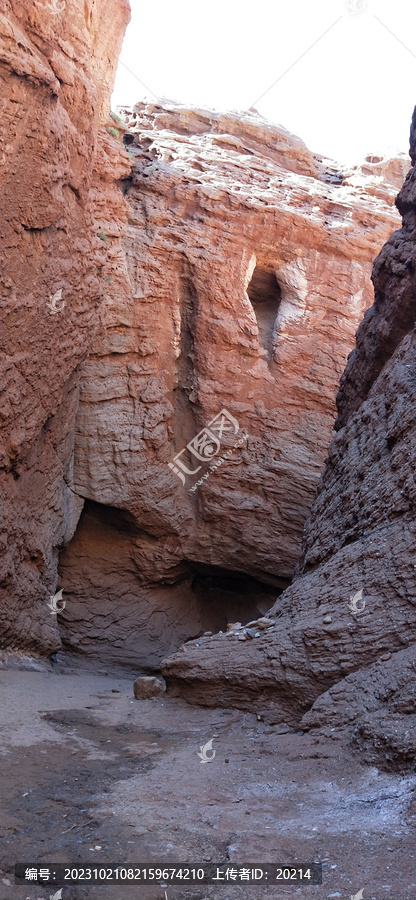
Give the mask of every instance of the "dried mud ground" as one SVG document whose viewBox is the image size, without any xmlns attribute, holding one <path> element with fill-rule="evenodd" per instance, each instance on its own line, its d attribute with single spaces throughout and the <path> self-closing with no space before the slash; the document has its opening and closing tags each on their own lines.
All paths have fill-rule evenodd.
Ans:
<svg viewBox="0 0 416 900">
<path fill-rule="evenodd" d="M 303 734 L 258 721 L 256 708 L 250 712 L 192 707 L 167 695 L 148 701 L 133 700 L 132 677 L 114 669 L 104 674 L 99 665 L 79 665 L 59 654 L 60 663 L 49 671 L 4 670 L 0 672 L 3 730 L 0 900 L 50 898 L 58 888 L 14 884 L 14 863 L 127 864 L 166 862 L 230 864 L 323 862 L 323 883 L 319 886 L 234 885 L 202 886 L 64 886 L 61 900 L 205 900 L 237 900 L 341 898 L 347 900 L 358 893 L 365 900 L 414 900 L 416 887 L 412 864 L 413 844 L 409 807 L 412 778 L 387 774 L 361 763 L 358 753 L 351 750 L 348 732 L 328 730 Z M 196 752 L 213 737 L 214 761 L 203 765 Z"/>
</svg>

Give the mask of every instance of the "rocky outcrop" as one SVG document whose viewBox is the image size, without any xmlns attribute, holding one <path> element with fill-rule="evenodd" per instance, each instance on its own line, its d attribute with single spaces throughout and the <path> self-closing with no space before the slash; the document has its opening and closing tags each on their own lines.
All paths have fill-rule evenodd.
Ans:
<svg viewBox="0 0 416 900">
<path fill-rule="evenodd" d="M 369 275 L 372 258 L 398 220 L 392 201 L 406 162 L 369 156 L 360 168 L 348 170 L 310 153 L 300 139 L 250 113 L 240 116 L 150 104 L 107 118 L 107 107 L 117 53 L 129 14 L 127 0 L 87 0 L 83 3 L 37 4 L 7 0 L 0 10 L 4 140 L 0 147 L 4 233 L 2 264 L 4 318 L 1 351 L 4 390 L 1 483 L 4 524 L 2 542 L 3 647 L 43 655 L 64 646 L 151 669 L 187 638 L 261 616 L 291 579 L 300 552 L 302 529 L 312 501 L 332 429 L 336 388 L 358 322 L 371 301 Z M 51 598 L 63 587 L 65 608 L 57 611 Z"/>
<path fill-rule="evenodd" d="M 387 653 L 374 663 L 349 675 L 320 696 L 302 719 L 300 725 L 304 731 L 329 727 L 335 729 L 347 725 L 352 727 L 352 743 L 359 751 L 362 760 L 386 770 L 407 771 L 413 764 L 416 754 L 416 673 L 415 644 L 391 655 Z"/>
<path fill-rule="evenodd" d="M 409 163 L 369 158 L 361 169 L 347 171 L 310 153 L 301 140 L 255 114 L 225 115 L 173 105 L 140 104 L 121 113 L 128 127 L 124 140 L 133 160 L 132 177 L 122 185 L 130 217 L 125 235 L 107 225 L 107 296 L 99 334 L 80 372 L 80 397 L 75 440 L 74 489 L 86 502 L 76 535 L 61 555 L 60 580 L 68 603 L 60 621 L 64 646 L 124 662 L 151 668 L 185 639 L 210 631 L 225 630 L 228 621 L 246 621 L 264 613 L 291 578 L 301 549 L 302 528 L 311 506 L 333 426 L 336 388 L 360 318 L 371 302 L 370 263 L 399 219 L 392 206 L 398 178 Z"/>
<path fill-rule="evenodd" d="M 129 13 L 128 0 L 96 0 L 44 4 L 25 0 L 3 0 L 0 12 L 0 73 L 2 81 L 2 136 L 0 140 L 0 174 L 2 237 L 1 268 L 2 318 L 0 354 L 2 390 L 1 492 L 2 496 L 1 580 L 2 646 L 46 654 L 61 645 L 55 618 L 46 602 L 56 591 L 58 551 L 74 532 L 84 502 L 73 486 L 73 453 L 75 418 L 78 400 L 78 366 L 90 351 L 104 294 L 105 243 L 98 235 L 104 223 L 100 216 L 122 218 L 123 198 L 113 181 L 130 172 L 130 162 L 122 146 L 109 131 L 115 123 L 107 118 L 109 97 L 118 54 Z"/>
<path fill-rule="evenodd" d="M 338 414 L 337 433 L 330 443 L 327 460 L 305 532 L 303 558 L 295 580 L 272 607 L 274 626 L 251 640 L 239 640 L 233 633 L 187 644 L 185 652 L 166 659 L 162 668 L 170 691 L 195 702 L 216 705 L 233 705 L 268 710 L 272 720 L 298 722 L 315 701 L 309 722 L 313 722 L 319 708 L 317 698 L 328 689 L 346 691 L 378 676 L 380 661 L 395 669 L 405 648 L 414 642 L 414 603 L 416 583 L 415 529 L 416 395 L 414 326 L 416 309 L 415 273 L 416 169 L 414 165 L 415 122 L 414 118 L 411 144 L 413 165 L 396 202 L 403 218 L 403 227 L 392 235 L 373 264 L 375 299 L 358 330 L 356 348 L 350 355 L 337 398 Z M 366 734 L 361 738 L 371 744 L 380 723 Z M 380 715 L 380 704 L 366 707 L 375 715 Z"/>
</svg>

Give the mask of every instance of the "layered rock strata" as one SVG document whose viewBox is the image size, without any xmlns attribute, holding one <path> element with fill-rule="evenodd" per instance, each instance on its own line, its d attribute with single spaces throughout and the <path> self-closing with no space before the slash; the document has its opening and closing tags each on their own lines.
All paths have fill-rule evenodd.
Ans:
<svg viewBox="0 0 416 900">
<path fill-rule="evenodd" d="M 393 654 L 387 653 L 369 666 L 358 670 L 336 684 L 316 700 L 310 711 L 303 716 L 300 725 L 303 730 L 310 730 L 330 728 L 334 730 L 346 727 L 351 731 L 352 746 L 358 750 L 361 760 L 385 770 L 406 772 L 413 767 L 416 754 L 416 717 L 415 713 L 416 691 L 416 649 L 414 644 Z"/>
<path fill-rule="evenodd" d="M 405 162 L 369 157 L 361 169 L 348 171 L 310 153 L 300 140 L 251 114 L 241 117 L 144 104 L 124 114 L 125 124 L 106 116 L 115 61 L 129 13 L 126 0 L 38 4 L 5 0 L 1 12 L 4 141 L 0 148 L 3 210 L 2 296 L 4 312 L 1 353 L 4 393 L 2 429 L 2 646 L 44 655 L 60 646 L 60 633 L 69 647 L 151 667 L 188 636 L 262 614 L 290 579 L 299 553 L 303 522 L 309 510 L 332 426 L 335 387 L 358 321 L 371 299 L 368 277 L 371 258 L 394 225 L 393 196 Z M 51 598 L 63 586 L 66 606 L 57 623 Z M 59 584 L 57 580 L 58 555 L 62 550 Z"/>
<path fill-rule="evenodd" d="M 80 372 L 80 398 L 75 437 L 74 488 L 87 501 L 76 535 L 61 555 L 60 576 L 68 605 L 60 620 L 65 646 L 93 654 L 99 645 L 101 657 L 152 667 L 187 638 L 225 628 L 228 620 L 245 622 L 265 612 L 291 578 L 300 553 L 303 524 L 310 509 L 333 426 L 336 388 L 359 321 L 372 300 L 370 263 L 399 219 L 392 206 L 398 179 L 409 162 L 368 158 L 364 169 L 348 171 L 312 154 L 299 139 L 252 113 L 241 116 L 186 109 L 173 104 L 140 104 L 121 113 L 129 130 L 123 139 L 132 157 L 132 176 L 122 184 L 130 216 L 125 234 L 117 238 L 117 227 L 108 226 L 107 294 L 100 332 Z"/>
<path fill-rule="evenodd" d="M 374 299 L 358 330 L 356 345 L 348 360 L 337 398 L 337 432 L 330 444 L 326 463 L 304 536 L 303 559 L 294 582 L 275 603 L 270 613 L 275 625 L 252 639 L 240 640 L 233 634 L 217 635 L 187 644 L 184 652 L 167 659 L 162 667 L 170 691 L 197 703 L 267 710 L 273 721 L 303 722 L 306 727 L 332 721 L 333 698 L 338 691 L 347 701 L 353 688 L 361 692 L 361 707 L 378 720 L 365 727 L 368 717 L 360 720 L 360 702 L 352 715 L 370 758 L 377 759 L 383 747 L 381 718 L 387 733 L 391 724 L 392 736 L 385 753 L 405 764 L 408 756 L 407 738 L 395 740 L 394 716 L 410 713 L 409 699 L 393 703 L 396 688 L 388 689 L 389 674 L 406 664 L 414 638 L 416 583 L 415 524 L 416 404 L 415 337 L 416 291 L 415 286 L 416 211 L 415 116 L 411 136 L 412 167 L 396 202 L 403 219 L 402 228 L 392 234 L 373 265 Z M 348 720 L 345 703 L 341 719 Z M 410 716 L 403 730 L 409 731 Z M 375 682 L 385 683 L 382 691 Z M 379 673 L 386 666 L 386 676 Z"/>
<path fill-rule="evenodd" d="M 78 399 L 78 367 L 90 350 L 103 298 L 103 271 L 107 250 L 99 236 L 103 209 L 118 220 L 123 218 L 123 198 L 113 181 L 130 172 L 128 156 L 111 131 L 115 123 L 107 119 L 109 94 L 129 10 L 128 0 L 75 0 L 56 4 L 26 0 L 3 0 L 0 11 L 0 56 L 2 135 L 0 139 L 1 265 L 2 324 L 0 349 L 2 397 L 0 484 L 2 500 L 1 581 L 2 647 L 45 654 L 61 645 L 55 615 L 48 606 L 48 598 L 56 592 L 58 552 L 74 532 L 83 503 L 73 486 L 73 455 L 75 418 Z"/>
</svg>

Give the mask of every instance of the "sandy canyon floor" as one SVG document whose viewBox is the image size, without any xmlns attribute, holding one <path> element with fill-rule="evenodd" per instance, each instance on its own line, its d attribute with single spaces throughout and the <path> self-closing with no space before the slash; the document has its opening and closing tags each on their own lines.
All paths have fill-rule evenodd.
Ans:
<svg viewBox="0 0 416 900">
<path fill-rule="evenodd" d="M 76 663 L 62 653 L 51 671 L 2 670 L 0 674 L 3 724 L 3 799 L 0 900 L 51 898 L 57 888 L 14 884 L 14 863 L 124 864 L 175 862 L 241 866 L 269 862 L 292 864 L 323 861 L 323 882 L 321 886 L 223 884 L 216 886 L 64 886 L 61 900 L 190 900 L 247 898 L 251 900 L 318 900 L 359 896 L 366 900 L 414 900 L 416 886 L 412 866 L 411 799 L 412 778 L 386 774 L 361 763 L 359 755 L 351 750 L 347 732 L 326 730 L 305 734 L 259 721 L 257 712 L 192 707 L 168 695 L 140 702 L 133 698 L 133 674 Z M 216 752 L 211 763 L 202 764 L 197 752 L 211 738 Z"/>
</svg>

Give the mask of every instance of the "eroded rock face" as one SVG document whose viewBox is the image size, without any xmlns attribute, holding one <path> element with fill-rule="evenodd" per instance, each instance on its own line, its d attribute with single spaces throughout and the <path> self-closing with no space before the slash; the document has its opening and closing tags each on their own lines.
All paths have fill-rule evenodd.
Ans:
<svg viewBox="0 0 416 900">
<path fill-rule="evenodd" d="M 356 673 L 356 684 L 376 676 L 378 660 L 400 660 L 403 649 L 414 642 L 416 579 L 415 501 L 416 425 L 415 319 L 416 171 L 414 164 L 397 199 L 403 218 L 402 228 L 391 236 L 374 263 L 373 274 L 375 301 L 358 329 L 356 349 L 350 355 L 337 398 L 339 430 L 330 445 L 327 460 L 305 532 L 303 559 L 295 580 L 274 605 L 269 615 L 275 618 L 274 628 L 249 642 L 237 642 L 234 635 L 208 637 L 199 647 L 188 643 L 185 653 L 168 658 L 162 666 L 170 691 L 198 703 L 266 708 L 274 721 L 298 721 L 320 695 L 352 673 Z M 378 720 L 356 733 L 372 757 L 383 744 Z M 392 729 L 393 756 L 400 760 L 400 740 Z M 381 704 L 366 707 L 379 718 Z M 411 144 L 414 159 L 415 123 L 414 117 Z M 405 760 L 409 751 L 402 747 Z"/>
<path fill-rule="evenodd" d="M 359 751 L 362 760 L 386 770 L 405 771 L 412 767 L 416 753 L 416 663 L 415 644 L 393 654 L 386 653 L 376 662 L 349 675 L 320 696 L 302 719 L 300 724 L 302 729 L 340 728 L 346 725 L 352 726 L 352 743 Z"/>
<path fill-rule="evenodd" d="M 209 630 L 225 629 L 227 621 L 246 621 L 264 613 L 292 576 L 300 552 L 303 524 L 310 509 L 333 426 L 336 388 L 358 323 L 371 301 L 370 263 L 399 219 L 391 206 L 404 162 L 366 161 L 368 172 L 344 170 L 311 154 L 299 139 L 253 114 L 234 117 L 178 107 L 139 104 L 123 115 L 130 128 L 124 139 L 134 159 L 132 178 L 123 185 L 129 212 L 128 228 L 118 241 L 114 229 L 108 245 L 106 307 L 92 353 L 82 365 L 74 463 L 75 491 L 88 500 L 77 534 L 61 556 L 60 574 L 68 604 L 61 621 L 65 646 L 103 654 L 151 667 L 183 640 Z M 201 440 L 194 453 L 184 449 L 199 433 Z M 244 594 L 241 588 L 241 576 L 255 578 Z"/>
<path fill-rule="evenodd" d="M 1 543 L 1 573 L 2 647 L 46 653 L 61 646 L 55 616 L 47 606 L 48 597 L 56 593 L 58 550 L 73 535 L 84 499 L 75 493 L 72 474 L 75 417 L 78 399 L 78 366 L 90 350 L 103 297 L 103 268 L 106 256 L 104 242 L 97 237 L 103 206 L 118 219 L 123 219 L 123 198 L 113 181 L 130 171 L 129 160 L 119 141 L 104 128 L 117 57 L 129 15 L 128 0 L 72 0 L 57 6 L 25 0 L 3 0 L 0 11 L 0 58 L 2 125 L 0 144 L 0 173 L 2 238 L 1 263 L 2 324 L 1 329 L 2 432 L 1 451 L 2 536 Z"/>
</svg>

